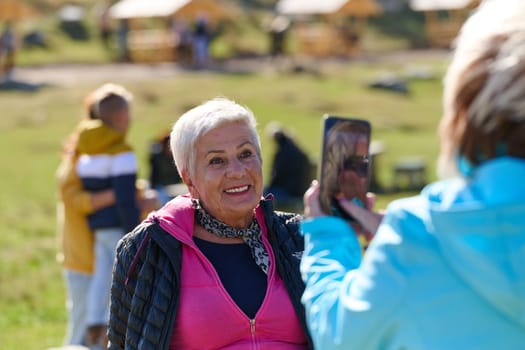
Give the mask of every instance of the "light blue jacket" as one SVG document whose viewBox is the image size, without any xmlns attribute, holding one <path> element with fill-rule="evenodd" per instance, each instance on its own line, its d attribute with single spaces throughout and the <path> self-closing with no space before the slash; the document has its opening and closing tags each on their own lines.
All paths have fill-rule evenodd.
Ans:
<svg viewBox="0 0 525 350">
<path fill-rule="evenodd" d="M 305 220 L 300 227 L 306 238 L 306 248 L 300 268 L 307 286 L 302 300 L 306 307 L 307 319 L 316 350 L 329 349 L 359 350 L 372 349 L 507 349 L 525 349 L 525 161 L 506 157 L 487 162 L 478 168 L 469 182 L 458 178 L 428 185 L 419 196 L 395 201 L 388 206 L 386 215 L 362 261 L 359 244 L 352 229 L 343 221 L 334 217 L 323 217 Z"/>
</svg>

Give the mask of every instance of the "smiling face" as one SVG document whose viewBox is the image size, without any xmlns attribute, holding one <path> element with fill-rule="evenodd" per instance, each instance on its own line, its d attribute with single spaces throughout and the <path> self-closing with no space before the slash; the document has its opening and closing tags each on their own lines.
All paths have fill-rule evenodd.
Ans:
<svg viewBox="0 0 525 350">
<path fill-rule="evenodd" d="M 254 208 L 258 205 L 261 198 L 263 185 L 261 159 L 257 151 L 257 145 L 249 126 L 242 122 L 229 122 L 218 127 L 201 136 L 197 141 L 195 151 L 196 153 L 193 176 L 182 174 L 193 198 L 199 199 L 202 206 L 210 214 L 226 224 L 239 228 L 247 226 L 252 221 Z"/>
</svg>

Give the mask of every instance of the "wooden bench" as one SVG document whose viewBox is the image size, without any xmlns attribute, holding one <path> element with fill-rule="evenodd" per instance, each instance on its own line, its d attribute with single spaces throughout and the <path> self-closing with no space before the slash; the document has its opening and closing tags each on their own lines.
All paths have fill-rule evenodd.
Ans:
<svg viewBox="0 0 525 350">
<path fill-rule="evenodd" d="M 352 39 L 341 30 L 328 23 L 302 23 L 295 26 L 294 33 L 298 48 L 298 53 L 314 57 L 327 57 L 335 55 L 348 56 L 359 54 L 359 44 L 357 36 Z"/>
<path fill-rule="evenodd" d="M 398 191 L 400 190 L 419 191 L 427 184 L 426 175 L 426 162 L 422 159 L 418 157 L 406 157 L 408 158 L 403 158 L 397 161 L 394 165 L 393 189 Z"/>
</svg>

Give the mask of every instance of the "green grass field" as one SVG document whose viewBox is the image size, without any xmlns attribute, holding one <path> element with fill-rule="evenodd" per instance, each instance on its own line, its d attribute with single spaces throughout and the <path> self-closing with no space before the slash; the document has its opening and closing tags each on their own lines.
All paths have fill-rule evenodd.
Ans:
<svg viewBox="0 0 525 350">
<path fill-rule="evenodd" d="M 379 159 L 379 179 L 386 187 L 392 182 L 392 166 L 398 159 L 408 156 L 420 156 L 427 161 L 429 180 L 434 180 L 434 163 L 438 150 L 436 128 L 441 112 L 441 78 L 445 62 L 443 57 L 407 56 L 390 61 L 382 59 L 344 64 L 315 65 L 321 74 L 272 74 L 260 73 L 236 75 L 207 72 L 182 72 L 174 78 L 127 80 L 124 85 L 135 94 L 133 124 L 129 137 L 141 161 L 140 176 L 147 177 L 147 143 L 161 131 L 170 127 L 181 113 L 204 100 L 220 95 L 226 96 L 250 107 L 257 116 L 263 149 L 264 173 L 268 174 L 273 148 L 271 141 L 262 131 L 269 122 L 277 120 L 294 133 L 299 142 L 316 161 L 319 157 L 321 116 L 325 113 L 369 119 L 373 127 L 373 139 L 382 141 L 387 148 Z M 4 225 L 4 232 L 0 237 L 0 348 L 6 350 L 17 349 L 35 350 L 60 345 L 65 329 L 64 289 L 60 267 L 55 260 L 56 249 L 55 220 L 56 185 L 54 173 L 58 164 L 61 143 L 79 120 L 83 95 L 111 77 L 98 81 L 80 82 L 73 87 L 50 86 L 33 93 L 0 91 L 0 173 L 1 179 L 0 220 Z M 104 62 L 109 59 L 95 40 L 83 45 L 64 41 L 62 37 L 54 35 L 52 51 L 25 51 L 18 57 L 21 65 L 61 62 Z M 386 72 L 404 75 L 409 67 L 423 67 L 434 73 L 437 79 L 408 81 L 411 93 L 407 96 L 365 88 L 366 82 Z M 410 193 L 378 195 L 378 207 L 383 208 L 393 199 Z"/>
<path fill-rule="evenodd" d="M 249 106 L 257 115 L 264 154 L 264 173 L 268 174 L 273 145 L 263 131 L 267 123 L 277 120 L 294 133 L 300 143 L 315 160 L 319 157 L 321 115 L 329 113 L 370 119 L 373 126 L 373 139 L 384 141 L 386 148 L 379 161 L 379 178 L 386 186 L 391 180 L 391 164 L 401 157 L 415 155 L 423 157 L 429 165 L 429 178 L 433 180 L 434 166 L 438 145 L 435 129 L 441 112 L 441 79 L 410 81 L 411 96 L 403 96 L 387 92 L 367 89 L 362 83 L 387 70 L 401 75 L 406 69 L 403 63 L 357 63 L 345 65 L 330 65 L 325 67 L 319 77 L 306 74 L 258 74 L 236 75 L 184 72 L 172 79 L 130 80 L 125 84 L 134 94 L 134 119 L 129 138 L 141 160 L 140 176 L 147 176 L 146 159 L 148 141 L 161 130 L 170 126 L 184 110 L 204 100 L 219 95 L 227 96 Z M 60 266 L 56 263 L 55 212 L 56 187 L 54 173 L 58 163 L 61 142 L 78 122 L 82 97 L 99 83 L 79 84 L 73 88 L 49 87 L 35 93 L 0 91 L 0 104 L 2 108 L 0 148 L 1 155 L 0 172 L 2 180 L 0 202 L 0 220 L 4 225 L 4 232 L 0 237 L 0 342 L 2 349 L 42 349 L 60 344 L 65 330 L 64 290 Z M 411 60 L 412 64 L 428 65 L 439 77 L 442 73 L 442 59 L 418 62 Z M 383 207 L 392 199 L 406 194 L 379 195 L 379 206 Z"/>
</svg>

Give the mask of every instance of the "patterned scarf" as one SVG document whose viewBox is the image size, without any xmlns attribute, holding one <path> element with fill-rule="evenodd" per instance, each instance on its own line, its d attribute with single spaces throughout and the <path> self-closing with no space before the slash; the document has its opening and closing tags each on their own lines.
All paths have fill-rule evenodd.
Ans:
<svg viewBox="0 0 525 350">
<path fill-rule="evenodd" d="M 268 272 L 270 262 L 268 253 L 262 240 L 262 236 L 260 227 L 255 217 L 248 228 L 242 229 L 237 229 L 227 225 L 211 215 L 202 208 L 198 200 L 192 198 L 193 205 L 195 209 L 195 219 L 203 228 L 219 237 L 226 238 L 242 238 L 245 243 L 250 247 L 252 255 L 257 265 L 267 274 Z"/>
</svg>

